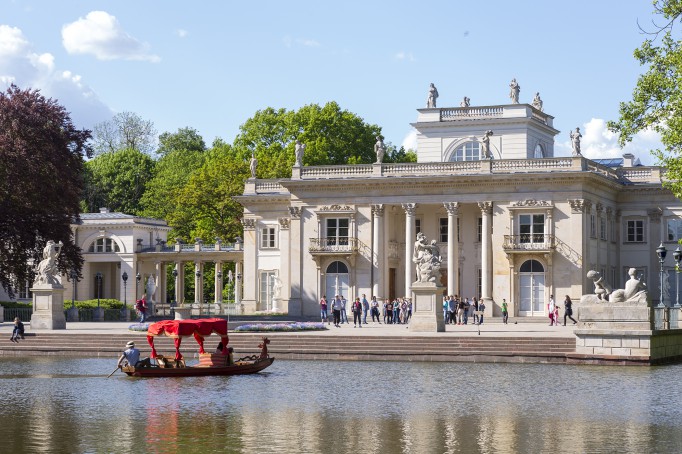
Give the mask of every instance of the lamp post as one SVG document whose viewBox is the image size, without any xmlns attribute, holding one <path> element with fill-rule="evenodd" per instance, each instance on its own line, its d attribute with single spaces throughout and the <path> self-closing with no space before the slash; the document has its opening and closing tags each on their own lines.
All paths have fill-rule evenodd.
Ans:
<svg viewBox="0 0 682 454">
<path fill-rule="evenodd" d="M 218 284 L 216 287 L 215 303 L 222 303 L 222 289 L 223 285 L 222 280 L 222 273 L 223 272 L 219 271 L 216 274 L 219 286 Z"/>
<path fill-rule="evenodd" d="M 675 273 L 676 281 L 676 295 L 675 308 L 680 308 L 679 295 L 679 279 L 680 263 L 682 260 L 682 251 L 679 246 L 673 253 L 673 257 L 676 263 Z"/>
<path fill-rule="evenodd" d="M 177 281 L 178 276 L 178 272 L 177 269 L 173 269 L 172 271 L 172 275 L 174 279 L 174 301 L 177 305 L 178 284 L 178 279 Z"/>
<path fill-rule="evenodd" d="M 72 269 L 74 270 L 71 270 L 70 275 L 73 287 L 72 308 L 72 310 L 75 306 L 76 288 L 76 284 L 78 281 L 78 273 L 76 269 Z"/>
<path fill-rule="evenodd" d="M 102 274 L 101 272 L 97 272 L 95 278 L 96 276 L 97 288 L 97 298 L 98 302 L 97 306 L 99 309 L 100 305 L 100 296 L 101 290 Z"/>
<path fill-rule="evenodd" d="M 664 287 L 664 261 L 667 254 L 667 249 L 663 246 L 662 242 L 656 250 L 657 255 L 659 259 L 660 265 L 660 287 L 661 291 L 660 296 L 658 307 L 665 307 L 665 303 L 664 298 L 665 294 Z"/>
<path fill-rule="evenodd" d="M 127 284 L 128 276 L 127 272 L 124 271 L 121 277 L 122 277 L 123 282 L 124 286 L 124 303 L 121 312 L 125 320 L 125 314 L 127 310 Z"/>
<path fill-rule="evenodd" d="M 141 279 L 141 274 L 138 272 L 136 275 L 136 285 L 135 294 L 135 298 L 137 301 L 138 291 L 139 286 Z"/>
</svg>

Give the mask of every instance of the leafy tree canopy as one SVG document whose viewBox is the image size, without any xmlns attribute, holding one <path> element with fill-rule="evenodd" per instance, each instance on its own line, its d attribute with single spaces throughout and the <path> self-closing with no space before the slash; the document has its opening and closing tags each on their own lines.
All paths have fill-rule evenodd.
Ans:
<svg viewBox="0 0 682 454">
<path fill-rule="evenodd" d="M 136 150 L 146 154 L 152 154 L 156 146 L 156 136 L 157 132 L 152 121 L 143 119 L 137 114 L 130 112 L 122 112 L 115 115 L 111 120 L 100 123 L 94 126 L 93 131 L 94 148 L 97 154 L 112 152 L 128 149 Z"/>
<path fill-rule="evenodd" d="M 649 128 L 659 133 L 666 150 L 653 150 L 660 164 L 668 168 L 668 178 L 671 183 L 666 183 L 674 192 L 678 198 L 682 197 L 682 121 L 682 44 L 679 39 L 675 39 L 673 26 L 682 13 L 682 0 L 653 0 L 654 10 L 664 21 L 664 25 L 654 24 L 655 29 L 638 49 L 634 50 L 634 55 L 641 65 L 647 68 L 645 73 L 640 76 L 635 87 L 632 100 L 620 104 L 620 116 L 618 122 L 609 122 L 609 128 L 618 134 L 621 147 L 630 142 L 635 134 Z"/>
<path fill-rule="evenodd" d="M 83 262 L 80 251 L 73 242 L 70 225 L 79 216 L 79 204 L 82 188 L 83 155 L 89 155 L 90 130 L 76 130 L 66 109 L 54 100 L 45 98 L 36 90 L 23 90 L 12 84 L 6 91 L 0 93 L 0 214 L 0 283 L 11 297 L 18 284 L 33 280 L 27 264 L 31 258 L 37 264 L 42 258 L 42 250 L 48 240 L 65 243 L 57 265 L 62 272 L 72 269 L 80 270 Z"/>
<path fill-rule="evenodd" d="M 86 176 L 85 203 L 88 212 L 96 212 L 101 207 L 107 207 L 111 210 L 139 216 L 142 212 L 141 199 L 148 183 L 152 177 L 155 163 L 149 156 L 135 149 L 126 149 L 115 153 L 104 153 L 86 163 Z"/>
<path fill-rule="evenodd" d="M 159 137 L 159 145 L 158 154 L 163 155 L 175 151 L 202 152 L 206 150 L 206 145 L 203 139 L 196 129 L 188 127 L 178 129 L 177 133 L 164 132 Z"/>
</svg>

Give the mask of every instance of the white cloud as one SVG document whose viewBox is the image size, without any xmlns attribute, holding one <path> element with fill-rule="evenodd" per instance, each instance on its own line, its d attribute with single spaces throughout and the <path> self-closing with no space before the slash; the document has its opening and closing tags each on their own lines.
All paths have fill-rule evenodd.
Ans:
<svg viewBox="0 0 682 454">
<path fill-rule="evenodd" d="M 320 47 L 320 43 L 313 39 L 304 39 L 300 38 L 295 41 L 299 44 L 306 47 Z"/>
<path fill-rule="evenodd" d="M 413 128 L 404 138 L 402 141 L 401 145 L 403 146 L 406 151 L 412 149 L 410 150 L 416 151 L 417 149 L 417 131 Z"/>
<path fill-rule="evenodd" d="M 190 33 L 186 30 L 182 29 L 177 29 L 176 31 L 176 35 L 181 38 L 185 38 Z"/>
<path fill-rule="evenodd" d="M 618 135 L 609 130 L 605 119 L 592 118 L 589 122 L 585 123 L 581 129 L 582 136 L 581 145 L 582 156 L 592 159 L 620 158 L 625 153 L 633 153 L 645 165 L 655 165 L 655 159 L 649 151 L 662 147 L 659 134 L 651 130 L 645 130 L 634 136 L 632 141 L 622 148 L 618 144 Z M 567 132 L 562 135 L 566 140 L 556 142 L 555 155 L 560 156 L 572 155 L 572 146 Z"/>
<path fill-rule="evenodd" d="M 400 51 L 393 56 L 396 60 L 413 62 L 416 60 L 411 52 Z"/>
<path fill-rule="evenodd" d="M 321 44 L 317 41 L 313 39 L 299 38 L 293 38 L 289 35 L 284 35 L 283 40 L 284 46 L 288 48 L 292 48 L 294 44 L 298 46 L 311 47 L 321 47 Z"/>
<path fill-rule="evenodd" d="M 41 90 L 41 94 L 55 99 L 69 111 L 74 122 L 79 127 L 91 128 L 94 124 L 109 119 L 112 114 L 111 110 L 100 100 L 94 91 L 83 82 L 81 76 L 62 69 L 58 69 L 54 56 L 49 53 L 36 53 L 29 41 L 18 28 L 0 24 L 0 91 L 13 83 L 23 89 L 29 88 Z"/>
<path fill-rule="evenodd" d="M 139 41 L 123 30 L 115 16 L 103 11 L 93 11 L 72 23 L 64 25 L 62 29 L 62 40 L 64 48 L 71 54 L 91 54 L 100 60 L 112 60 L 116 59 L 139 60 L 154 62 L 160 61 L 160 57 L 149 52 L 149 45 Z"/>
</svg>

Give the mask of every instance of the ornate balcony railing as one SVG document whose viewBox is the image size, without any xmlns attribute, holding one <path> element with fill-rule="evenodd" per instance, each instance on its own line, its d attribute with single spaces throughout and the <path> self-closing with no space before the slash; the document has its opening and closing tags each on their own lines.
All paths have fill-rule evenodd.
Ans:
<svg viewBox="0 0 682 454">
<path fill-rule="evenodd" d="M 341 238 L 310 238 L 309 252 L 315 254 L 346 254 L 350 253 L 354 254 L 358 252 L 359 242 L 357 238 L 347 237 L 343 237 Z"/>
<path fill-rule="evenodd" d="M 505 235 L 504 238 L 503 249 L 507 252 L 541 251 L 548 251 L 554 249 L 555 245 L 555 239 L 554 235 L 544 234 L 522 234 L 518 235 Z"/>
</svg>

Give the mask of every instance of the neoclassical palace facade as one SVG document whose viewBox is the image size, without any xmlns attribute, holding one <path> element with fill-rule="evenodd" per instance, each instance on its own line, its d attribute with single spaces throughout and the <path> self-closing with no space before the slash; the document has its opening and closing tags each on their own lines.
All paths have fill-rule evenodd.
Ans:
<svg viewBox="0 0 682 454">
<path fill-rule="evenodd" d="M 578 154 L 572 157 L 554 157 L 554 118 L 526 103 L 492 106 L 419 109 L 417 121 L 412 124 L 418 134 L 417 163 L 293 167 L 291 179 L 265 180 L 252 178 L 246 181 L 243 195 L 235 198 L 244 206 L 243 302 L 246 312 L 274 309 L 298 315 L 317 315 L 319 298 L 342 294 L 349 300 L 364 294 L 382 299 L 409 296 L 416 275 L 411 253 L 417 233 L 423 232 L 429 241 L 435 240 L 442 257 L 442 285 L 446 293 L 487 299 L 496 316 L 505 298 L 513 316 L 544 316 L 550 294 L 561 302 L 566 294 L 576 299 L 593 288 L 585 273 L 590 269 L 598 270 L 614 288 L 624 285 L 629 267 L 637 267 L 649 284 L 654 299 L 659 298 L 659 263 L 655 250 L 661 241 L 671 252 L 682 235 L 682 204 L 661 184 L 661 168 L 641 166 L 630 153 L 618 160 L 592 161 Z M 671 253 L 664 264 L 673 286 L 676 278 Z"/>
</svg>

